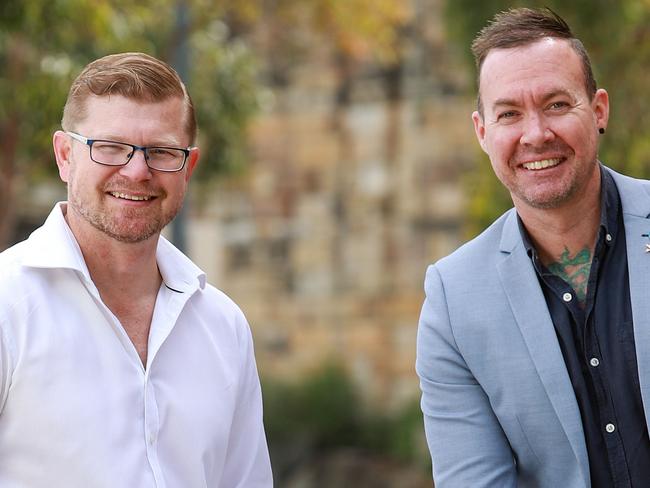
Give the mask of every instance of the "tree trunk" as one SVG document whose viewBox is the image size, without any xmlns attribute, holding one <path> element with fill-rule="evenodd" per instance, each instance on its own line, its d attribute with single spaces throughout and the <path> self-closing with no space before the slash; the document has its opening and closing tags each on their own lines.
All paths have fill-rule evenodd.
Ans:
<svg viewBox="0 0 650 488">
<path fill-rule="evenodd" d="M 15 170 L 15 163 L 18 133 L 17 117 L 13 113 L 0 128 L 0 147 L 2 147 L 2 159 L 0 159 L 0 250 L 5 249 L 11 242 L 13 235 L 15 220 L 14 190 Z"/>
<path fill-rule="evenodd" d="M 5 249 L 11 242 L 14 236 L 15 219 L 15 207 L 14 198 L 19 134 L 20 114 L 15 97 L 5 100 L 7 118 L 0 121 L 0 146 L 2 150 L 2 157 L 0 161 L 0 250 Z M 19 36 L 12 36 L 7 44 L 5 69 L 10 86 L 20 87 L 26 71 L 26 45 Z"/>
<path fill-rule="evenodd" d="M 337 228 L 333 242 L 332 255 L 332 273 L 335 293 L 341 293 L 349 287 L 349 276 L 347 275 L 344 257 L 344 242 L 347 238 L 348 225 L 350 176 L 355 158 L 354 141 L 346 119 L 350 106 L 353 83 L 354 66 L 352 60 L 340 50 L 335 56 L 337 75 L 337 82 L 334 109 L 332 115 L 332 126 L 337 138 L 338 152 L 335 168 L 334 197 L 334 205 L 335 221 Z"/>
<path fill-rule="evenodd" d="M 384 292 L 389 294 L 394 292 L 396 287 L 399 287 L 399 279 L 401 266 L 400 259 L 400 249 L 404 249 L 400 241 L 400 233 L 399 222 L 401 217 L 398 210 L 400 186 L 399 159 L 402 148 L 402 85 L 403 67 L 401 58 L 384 71 L 384 86 L 387 100 L 386 105 L 386 124 L 384 136 L 384 166 L 389 179 L 394 183 L 390 185 L 382 203 L 384 232 L 383 243 L 383 264 L 386 274 L 392 278 L 384 282 Z"/>
</svg>

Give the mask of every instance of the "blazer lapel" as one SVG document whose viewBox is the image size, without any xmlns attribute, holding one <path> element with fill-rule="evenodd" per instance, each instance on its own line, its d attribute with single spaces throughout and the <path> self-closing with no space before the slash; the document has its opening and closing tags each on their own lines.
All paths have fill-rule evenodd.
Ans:
<svg viewBox="0 0 650 488">
<path fill-rule="evenodd" d="M 513 210 L 504 224 L 501 245 L 501 250 L 505 257 L 497 267 L 500 279 L 510 304 L 514 316 L 551 403 L 572 447 L 581 468 L 584 479 L 589 481 L 589 466 L 580 413 L 575 396 L 559 345 L 553 324 L 535 271 L 523 245 L 519 231 L 516 214 Z"/>
<path fill-rule="evenodd" d="M 650 243 L 650 238 L 643 235 L 650 233 L 650 196 L 648 192 L 648 185 L 634 179 L 612 172 L 620 195 L 624 218 L 628 265 L 630 294 L 634 328 L 634 334 L 638 368 L 639 381 L 647 425 L 650 425 L 650 253 L 646 251 L 646 245 Z"/>
<path fill-rule="evenodd" d="M 645 252 L 645 247 L 650 241 L 647 237 L 641 237 L 650 231 L 650 221 L 645 218 L 630 216 L 625 216 L 626 241 L 628 258 L 629 281 L 633 320 L 639 379 L 647 424 L 650 425 L 650 253 Z"/>
</svg>

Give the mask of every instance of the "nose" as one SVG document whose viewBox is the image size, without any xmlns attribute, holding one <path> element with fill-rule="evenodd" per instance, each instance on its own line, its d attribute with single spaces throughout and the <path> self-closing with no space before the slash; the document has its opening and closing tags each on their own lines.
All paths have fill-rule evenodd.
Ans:
<svg viewBox="0 0 650 488">
<path fill-rule="evenodd" d="M 129 161 L 125 166 L 120 167 L 120 174 L 134 181 L 145 181 L 151 179 L 152 175 L 152 170 L 147 166 L 145 158 L 144 151 L 140 149 L 135 149 L 135 152 Z"/>
<path fill-rule="evenodd" d="M 533 146 L 540 146 L 550 141 L 554 138 L 554 133 L 550 128 L 548 122 L 544 116 L 539 114 L 530 114 L 525 118 L 522 129 L 522 133 L 520 138 L 520 142 L 522 145 Z"/>
</svg>

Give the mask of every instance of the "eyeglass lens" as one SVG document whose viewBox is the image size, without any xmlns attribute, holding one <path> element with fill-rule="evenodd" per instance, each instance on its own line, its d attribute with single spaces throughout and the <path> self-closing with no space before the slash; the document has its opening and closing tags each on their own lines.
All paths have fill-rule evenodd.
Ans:
<svg viewBox="0 0 650 488">
<path fill-rule="evenodd" d="M 91 158 L 96 162 L 107 165 L 124 165 L 128 163 L 135 149 L 129 145 L 117 142 L 109 141 L 94 141 L 91 147 Z M 148 166 L 154 169 L 169 170 L 176 170 L 183 166 L 185 156 L 185 152 L 179 149 L 160 147 L 147 147 L 145 156 Z"/>
</svg>

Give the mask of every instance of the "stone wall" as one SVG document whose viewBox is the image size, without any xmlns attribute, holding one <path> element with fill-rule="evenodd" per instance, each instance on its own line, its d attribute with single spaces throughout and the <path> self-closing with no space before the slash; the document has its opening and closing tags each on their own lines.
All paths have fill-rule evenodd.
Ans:
<svg viewBox="0 0 650 488">
<path fill-rule="evenodd" d="M 252 161 L 247 174 L 219 184 L 209 204 L 197 211 L 191 226 L 191 254 L 207 269 L 212 282 L 225 291 L 243 307 L 253 329 L 259 366 L 262 376 L 282 375 L 286 377 L 299 376 L 329 359 L 342 359 L 368 399 L 391 409 L 419 394 L 414 368 L 416 328 L 423 297 L 422 284 L 427 264 L 455 249 L 462 241 L 464 196 L 461 184 L 462 173 L 471 167 L 478 152 L 470 117 L 474 101 L 467 98 L 468 74 L 457 53 L 452 53 L 440 29 L 438 1 L 427 0 L 429 20 L 420 19 L 432 32 L 422 34 L 409 45 L 400 80 L 400 98 L 388 97 L 381 78 L 370 64 L 357 71 L 348 105 L 336 104 L 334 66 L 325 58 L 304 63 L 284 87 L 268 87 L 274 102 L 256 121 L 251 131 Z"/>
<path fill-rule="evenodd" d="M 337 67 L 327 52 L 301 61 L 292 70 L 283 86 L 268 82 L 268 103 L 251 128 L 251 162 L 244 174 L 217 183 L 213 194 L 203 205 L 191 204 L 188 228 L 188 254 L 208 273 L 209 281 L 229 294 L 245 311 L 253 330 L 261 376 L 297 377 L 331 359 L 342 360 L 368 400 L 391 409 L 419 395 L 414 369 L 416 328 L 422 300 L 424 271 L 429 263 L 455 249 L 463 240 L 464 195 L 460 179 L 474 163 L 478 153 L 470 117 L 474 102 L 467 97 L 471 80 L 460 56 L 445 38 L 439 0 L 410 0 L 418 14 L 404 45 L 404 56 L 397 85 L 398 97 L 386 90 L 386 73 L 370 62 L 358 66 L 350 82 L 349 101 L 344 106 L 337 101 Z M 22 206 L 20 239 L 43 220 L 53 201 L 66 196 L 62 183 L 31 190 L 30 205 Z"/>
</svg>

